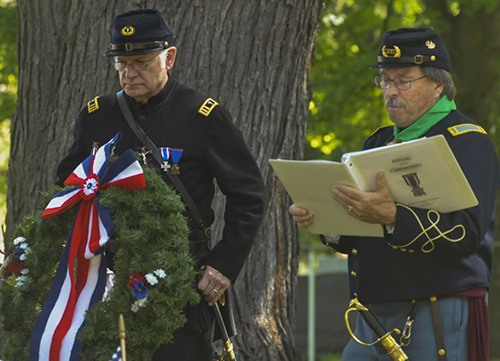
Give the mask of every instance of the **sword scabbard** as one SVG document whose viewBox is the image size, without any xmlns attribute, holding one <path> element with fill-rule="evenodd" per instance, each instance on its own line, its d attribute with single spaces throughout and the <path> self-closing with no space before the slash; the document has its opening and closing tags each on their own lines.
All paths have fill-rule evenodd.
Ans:
<svg viewBox="0 0 500 361">
<path fill-rule="evenodd" d="M 229 336 L 222 314 L 220 310 L 219 301 L 223 307 L 225 303 L 225 297 L 224 292 L 217 302 L 216 301 L 212 307 L 214 311 L 215 317 L 221 333 L 224 344 L 224 350 L 220 358 L 220 361 L 224 361 L 224 355 L 227 355 L 230 361 L 237 361 L 234 350 L 234 347 Z M 207 267 L 203 266 L 200 269 L 200 275 L 203 275 Z"/>
<path fill-rule="evenodd" d="M 221 357 L 221 359 L 223 359 L 224 353 L 228 356 L 229 360 L 233 361 L 237 361 L 236 358 L 233 345 L 227 331 L 218 303 L 216 302 L 213 306 L 217 322 L 219 326 L 222 336 L 224 343 L 224 352 Z"/>
<path fill-rule="evenodd" d="M 394 361 L 404 361 L 408 360 L 408 356 L 406 354 L 402 349 L 401 345 L 397 343 L 393 336 L 389 333 L 387 333 L 385 337 L 381 338 L 380 341 L 382 345 L 386 350 L 388 354 L 392 359 Z"/>
</svg>

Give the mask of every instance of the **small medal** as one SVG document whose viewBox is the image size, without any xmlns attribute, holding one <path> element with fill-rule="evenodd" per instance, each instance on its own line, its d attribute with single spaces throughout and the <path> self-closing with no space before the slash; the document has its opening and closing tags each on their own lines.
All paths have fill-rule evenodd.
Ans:
<svg viewBox="0 0 500 361">
<path fill-rule="evenodd" d="M 173 175 L 179 175 L 180 173 L 180 168 L 178 164 L 174 163 L 171 167 L 170 172 Z"/>
<path fill-rule="evenodd" d="M 170 164 L 166 161 L 165 160 L 161 166 L 161 169 L 166 172 L 168 172 L 170 169 Z"/>
<path fill-rule="evenodd" d="M 163 160 L 163 164 L 161 165 L 161 169 L 166 172 L 168 172 L 170 169 L 170 163 L 169 165 L 168 160 L 170 157 L 170 148 L 168 147 L 160 147 L 159 150 Z"/>
<path fill-rule="evenodd" d="M 163 163 L 161 167 L 165 172 L 169 172 L 173 175 L 180 175 L 180 168 L 178 164 L 179 160 L 182 155 L 183 149 L 178 149 L 167 147 L 158 148 L 163 159 Z M 171 161 L 171 163 L 168 162 Z"/>
<path fill-rule="evenodd" d="M 170 174 L 175 175 L 177 175 L 181 174 L 181 169 L 179 166 L 179 159 L 181 159 L 182 153 L 182 149 L 176 149 L 170 148 L 170 152 L 172 160 L 172 167 L 170 170 Z"/>
<path fill-rule="evenodd" d="M 179 175 L 180 173 L 180 168 L 178 164 L 179 161 L 181 156 L 182 156 L 183 149 L 176 149 L 170 148 L 170 152 L 172 161 L 173 163 L 171 167 L 170 171 L 172 175 Z"/>
</svg>

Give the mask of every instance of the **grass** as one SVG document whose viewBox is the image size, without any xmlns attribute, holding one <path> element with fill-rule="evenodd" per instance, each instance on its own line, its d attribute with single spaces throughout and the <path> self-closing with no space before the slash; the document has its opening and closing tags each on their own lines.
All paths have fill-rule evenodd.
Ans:
<svg viewBox="0 0 500 361">
<path fill-rule="evenodd" d="M 316 361 L 341 361 L 342 354 L 327 353 L 326 354 L 322 354 L 318 355 L 317 354 Z M 307 361 L 307 355 L 303 356 L 303 360 L 306 361 Z"/>
<path fill-rule="evenodd" d="M 321 361 L 341 361 L 342 355 L 340 354 L 323 354 L 318 357 L 318 360 Z"/>
</svg>

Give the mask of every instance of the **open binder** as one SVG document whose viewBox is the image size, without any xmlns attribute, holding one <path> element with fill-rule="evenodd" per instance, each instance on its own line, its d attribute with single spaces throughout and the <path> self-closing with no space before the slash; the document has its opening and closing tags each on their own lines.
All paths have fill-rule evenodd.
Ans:
<svg viewBox="0 0 500 361">
<path fill-rule="evenodd" d="M 291 160 L 271 159 L 270 163 L 295 204 L 302 206 L 314 213 L 314 223 L 308 228 L 311 233 L 383 237 L 383 227 L 379 224 L 371 224 L 360 221 L 349 215 L 341 205 L 332 198 L 331 190 L 338 184 L 347 184 L 364 191 L 376 191 L 376 173 L 383 171 L 392 194 L 396 202 L 417 208 L 432 209 L 444 213 L 451 212 L 476 206 L 478 202 L 443 134 L 427 138 L 422 138 L 406 142 L 368 150 L 344 154 L 341 162 L 319 160 L 297 161 Z"/>
</svg>

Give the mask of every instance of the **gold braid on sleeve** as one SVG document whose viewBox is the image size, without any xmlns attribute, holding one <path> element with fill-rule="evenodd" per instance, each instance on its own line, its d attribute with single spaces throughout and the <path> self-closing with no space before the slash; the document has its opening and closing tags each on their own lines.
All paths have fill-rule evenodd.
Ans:
<svg viewBox="0 0 500 361">
<path fill-rule="evenodd" d="M 465 238 L 466 232 L 464 225 L 457 225 L 446 231 L 442 231 L 438 226 L 441 217 L 440 213 L 434 210 L 429 210 L 427 213 L 427 218 L 430 224 L 427 228 L 423 225 L 417 214 L 408 206 L 401 204 L 397 204 L 397 205 L 406 209 L 413 214 L 419 225 L 422 231 L 422 232 L 405 245 L 394 245 L 389 243 L 390 246 L 395 249 L 399 249 L 402 251 L 414 252 L 411 250 L 407 249 L 423 237 L 425 241 L 420 248 L 423 253 L 429 253 L 435 250 L 435 241 L 441 238 L 449 242 L 455 243 L 459 242 Z M 447 235 L 457 229 L 462 229 L 462 236 L 454 239 Z M 432 230 L 433 228 L 438 234 L 436 237 L 431 237 L 428 232 Z"/>
</svg>

